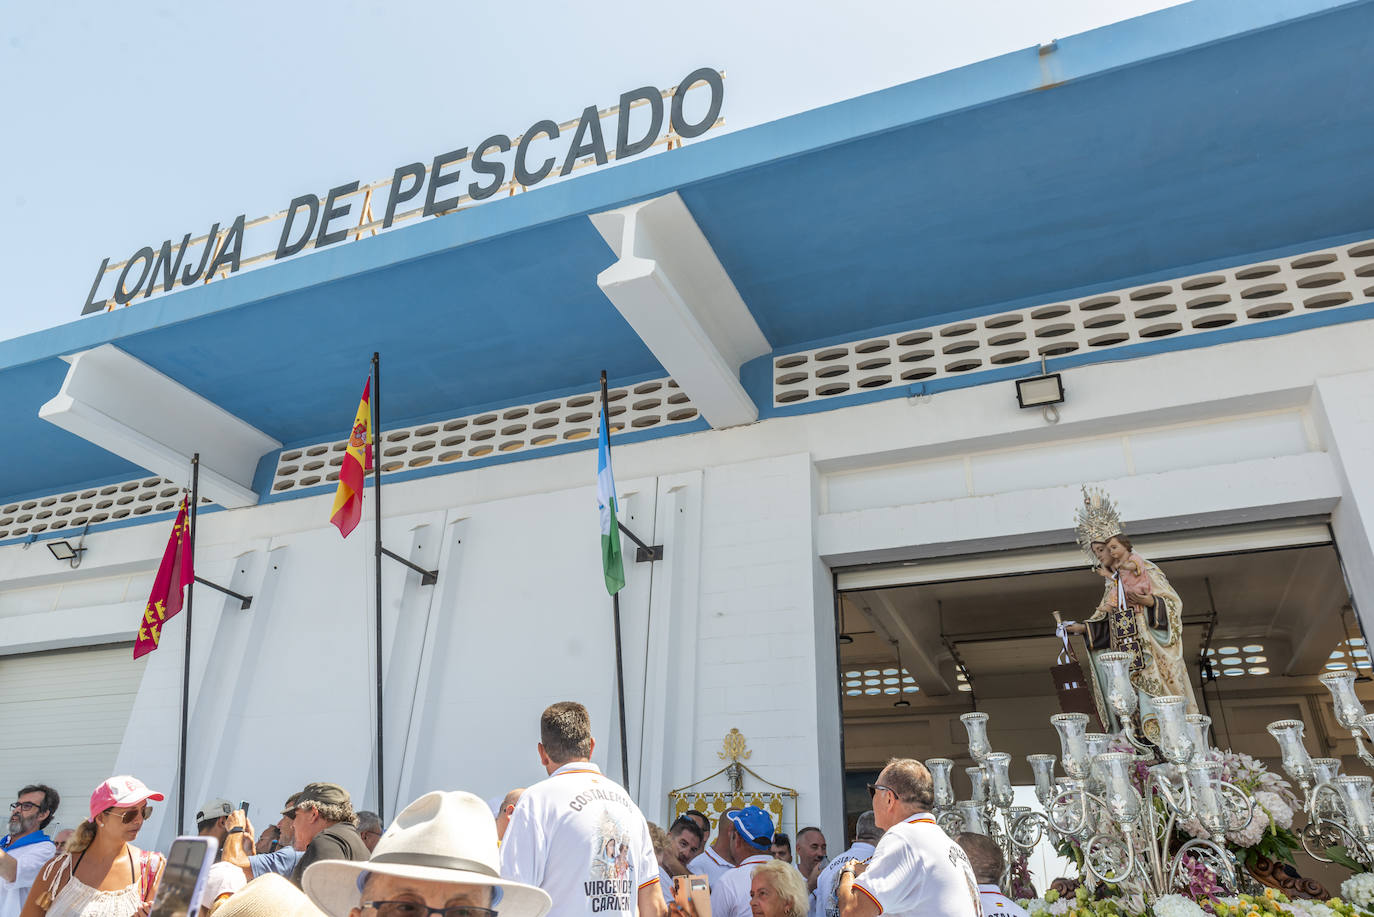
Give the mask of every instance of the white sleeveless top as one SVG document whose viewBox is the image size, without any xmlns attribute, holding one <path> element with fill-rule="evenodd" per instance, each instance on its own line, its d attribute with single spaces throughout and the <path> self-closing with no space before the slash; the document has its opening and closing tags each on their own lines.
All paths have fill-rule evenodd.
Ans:
<svg viewBox="0 0 1374 917">
<path fill-rule="evenodd" d="M 139 864 L 134 862 L 135 880 L 123 889 L 104 891 L 88 886 L 75 876 L 73 862 L 69 853 L 55 858 L 44 868 L 42 877 L 56 883 L 66 876 L 46 912 L 47 917 L 133 917 L 141 904 Z M 155 872 L 159 864 L 155 855 L 151 865 Z"/>
<path fill-rule="evenodd" d="M 138 909 L 141 902 L 137 881 L 118 891 L 102 891 L 86 885 L 72 875 L 54 899 L 47 912 L 47 917 L 132 917 Z"/>
</svg>

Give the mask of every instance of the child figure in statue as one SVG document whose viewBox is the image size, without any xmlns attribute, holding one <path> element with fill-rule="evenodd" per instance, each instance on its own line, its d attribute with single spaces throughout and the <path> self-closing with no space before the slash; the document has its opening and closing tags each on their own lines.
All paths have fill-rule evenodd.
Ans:
<svg viewBox="0 0 1374 917">
<path fill-rule="evenodd" d="M 1148 596 L 1152 595 L 1152 587 L 1150 578 L 1146 572 L 1146 560 L 1140 555 L 1134 552 L 1133 545 L 1125 535 L 1110 537 L 1105 545 L 1108 570 L 1116 575 L 1123 585 L 1125 592 Z"/>
</svg>

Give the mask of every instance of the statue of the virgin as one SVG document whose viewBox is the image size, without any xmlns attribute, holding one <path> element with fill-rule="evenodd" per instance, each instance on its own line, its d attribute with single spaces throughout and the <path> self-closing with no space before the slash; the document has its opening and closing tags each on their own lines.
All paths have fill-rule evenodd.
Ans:
<svg viewBox="0 0 1374 917">
<path fill-rule="evenodd" d="M 1068 632 L 1083 635 L 1087 645 L 1094 695 L 1101 722 L 1120 728 L 1105 702 L 1103 687 L 1105 680 L 1098 657 L 1102 652 L 1119 651 L 1131 654 L 1130 675 L 1138 695 L 1141 725 L 1145 736 L 1154 742 L 1158 737 L 1158 726 L 1152 702 L 1153 697 L 1176 695 L 1187 698 L 1187 713 L 1198 713 L 1195 696 L 1183 657 L 1182 602 L 1159 567 L 1136 552 L 1124 532 L 1116 505 L 1101 489 L 1083 487 L 1083 504 L 1076 513 L 1077 542 L 1089 557 L 1095 571 L 1105 580 L 1102 600 L 1083 624 L 1069 625 Z"/>
</svg>

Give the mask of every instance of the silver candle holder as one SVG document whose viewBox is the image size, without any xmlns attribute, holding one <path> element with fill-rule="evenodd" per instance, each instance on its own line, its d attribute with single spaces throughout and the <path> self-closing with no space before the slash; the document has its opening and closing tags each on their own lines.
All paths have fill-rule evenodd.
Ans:
<svg viewBox="0 0 1374 917">
<path fill-rule="evenodd" d="M 1305 724 L 1300 720 L 1290 719 L 1272 722 L 1266 727 L 1279 746 L 1282 770 L 1301 789 L 1308 822 L 1299 835 L 1306 853 L 1322 862 L 1333 862 L 1326 852 L 1337 845 L 1344 846 L 1352 858 L 1370 868 L 1374 868 L 1374 813 L 1371 809 L 1371 778 L 1361 776 L 1340 776 L 1340 760 L 1332 758 L 1311 758 L 1305 746 Z M 1367 717 L 1353 690 L 1354 672 L 1325 673 L 1319 679 L 1331 692 L 1337 720 L 1345 729 L 1357 724 L 1354 734 L 1361 761 L 1369 757 L 1357 735 Z"/>
<path fill-rule="evenodd" d="M 1124 730 L 1118 735 L 1088 732 L 1089 716 L 1079 713 L 1056 714 L 1050 718 L 1060 740 L 1060 761 L 1067 777 L 1055 776 L 1056 756 L 1045 754 L 1027 756 L 1042 812 L 1013 806 L 1009 755 L 992 751 L 987 738 L 988 718 L 980 713 L 970 734 L 980 742 L 976 782 L 974 799 L 958 804 L 962 825 L 975 825 L 1002 845 L 1009 861 L 1049 836 L 1055 843 L 1069 837 L 1081 848 L 1089 884 L 1112 882 L 1142 895 L 1148 902 L 1188 886 L 1188 861 L 1196 859 L 1211 869 L 1224 889 L 1239 891 L 1240 877 L 1235 860 L 1224 845 L 1225 833 L 1245 828 L 1253 816 L 1253 802 L 1238 788 L 1221 779 L 1221 764 L 1211 761 L 1207 741 L 1208 718 L 1188 715 L 1183 697 L 1160 697 L 1152 700 L 1160 731 L 1159 750 L 1165 761 L 1150 768 L 1137 789 L 1137 769 L 1143 765 L 1145 745 L 1126 733 L 1135 729 L 1136 697 L 1133 689 L 1117 690 L 1111 704 Z M 1202 824 L 1209 837 L 1192 839 L 1170 851 L 1176 822 L 1194 819 Z M 1116 660 L 1119 675 L 1128 676 L 1128 655 Z M 1131 748 L 1128 752 L 1110 749 L 1119 737 Z"/>
</svg>

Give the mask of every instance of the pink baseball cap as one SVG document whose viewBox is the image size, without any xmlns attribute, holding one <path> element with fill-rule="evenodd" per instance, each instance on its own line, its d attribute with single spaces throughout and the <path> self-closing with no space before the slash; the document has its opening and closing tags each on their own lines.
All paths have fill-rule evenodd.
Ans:
<svg viewBox="0 0 1374 917">
<path fill-rule="evenodd" d="M 112 807 L 130 807 L 145 801 L 164 801 L 164 795 L 150 789 L 134 776 L 122 775 L 108 778 L 93 791 L 90 798 L 90 816 L 93 820 L 98 814 Z"/>
</svg>

